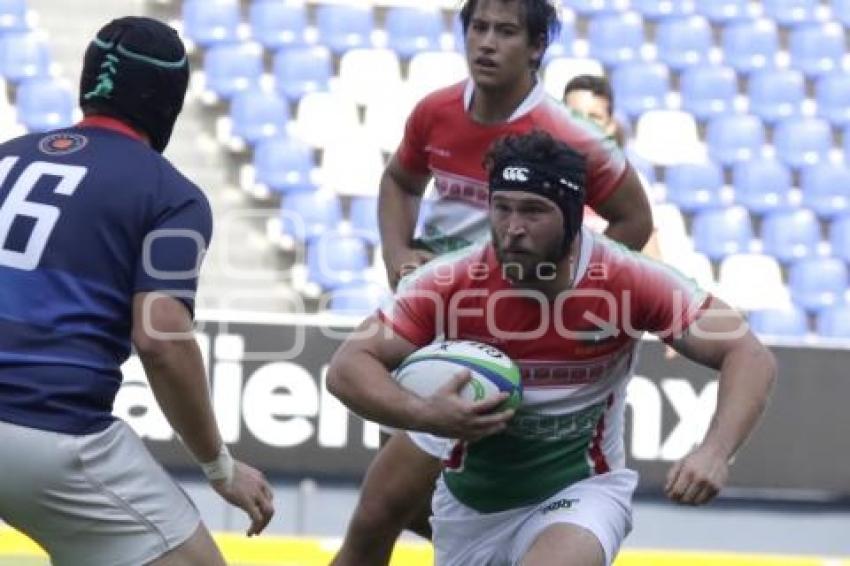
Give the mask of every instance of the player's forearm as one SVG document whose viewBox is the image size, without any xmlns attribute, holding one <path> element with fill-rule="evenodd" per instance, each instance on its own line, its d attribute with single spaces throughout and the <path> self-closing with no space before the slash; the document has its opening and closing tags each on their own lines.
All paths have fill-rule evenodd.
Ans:
<svg viewBox="0 0 850 566">
<path fill-rule="evenodd" d="M 633 250 L 642 250 L 652 234 L 652 224 L 651 217 L 647 218 L 642 216 L 629 216 L 626 217 L 610 220 L 608 226 L 604 232 L 607 237 L 622 243 Z"/>
<path fill-rule="evenodd" d="M 200 462 L 210 462 L 216 459 L 222 443 L 210 401 L 208 385 L 200 352 L 195 340 L 181 340 L 164 344 L 154 352 L 139 353 L 156 400 L 173 429 L 178 433 L 196 460 Z"/>
<path fill-rule="evenodd" d="M 725 356 L 721 366 L 720 382 L 717 407 L 703 444 L 714 448 L 728 460 L 735 454 L 754 428 L 766 406 L 777 372 L 775 359 L 768 349 L 758 344 L 735 349 Z"/>
<path fill-rule="evenodd" d="M 394 178 L 387 171 L 382 178 L 379 191 L 378 204 L 378 222 L 382 245 L 385 256 L 393 253 L 400 249 L 409 247 L 413 237 L 421 200 L 420 196 L 404 190 Z"/>
</svg>

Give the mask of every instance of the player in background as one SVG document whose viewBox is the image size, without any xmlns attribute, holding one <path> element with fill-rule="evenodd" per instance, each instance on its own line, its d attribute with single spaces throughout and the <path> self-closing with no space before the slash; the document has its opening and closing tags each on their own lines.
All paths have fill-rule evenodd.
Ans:
<svg viewBox="0 0 850 566">
<path fill-rule="evenodd" d="M 387 425 L 425 433 L 398 436 L 408 452 L 425 451 L 446 461 L 434 496 L 433 537 L 437 566 L 499 564 L 593 566 L 610 565 L 631 526 L 631 497 L 638 479 L 625 465 L 624 437 L 625 396 L 642 332 L 653 332 L 691 360 L 720 371 L 717 407 L 702 443 L 670 468 L 665 489 L 672 501 L 698 506 L 712 500 L 726 483 L 729 462 L 754 427 L 767 402 L 776 372 L 775 358 L 749 330 L 741 315 L 672 269 L 581 227 L 588 165 L 581 154 L 541 131 L 528 134 L 509 136 L 495 144 L 488 158 L 492 242 L 472 246 L 435 266 L 418 269 L 388 307 L 366 320 L 337 351 L 327 373 L 329 389 L 360 416 Z M 457 375 L 430 398 L 422 398 L 401 388 L 389 374 L 404 358 L 437 338 L 479 341 L 500 348 L 521 367 L 524 393 L 518 410 L 491 410 L 508 395 L 476 403 L 465 402 L 456 392 L 470 378 L 467 371 Z"/>
<path fill-rule="evenodd" d="M 46 133 L 26 135 L 0 145 L 0 439 L 0 519 L 30 536 L 46 550 L 55 566 L 224 565 L 224 560 L 189 497 L 153 458 L 130 426 L 110 414 L 122 378 L 120 368 L 134 344 L 160 407 L 220 496 L 250 516 L 249 536 L 260 533 L 273 516 L 272 490 L 260 472 L 232 458 L 220 436 L 210 401 L 204 366 L 193 333 L 194 298 L 200 265 L 211 236 L 213 218 L 205 195 L 162 157 L 185 97 L 190 73 L 184 47 L 175 30 L 150 18 L 123 17 L 104 26 L 87 48 L 80 84 L 80 103 L 86 118 L 76 126 Z"/>
<path fill-rule="evenodd" d="M 470 79 L 432 93 L 419 102 L 407 120 L 403 140 L 384 171 L 380 185 L 378 215 L 383 255 L 390 284 L 395 289 L 400 277 L 437 255 L 487 239 L 490 233 L 487 217 L 488 192 L 483 160 L 490 143 L 507 134 L 543 129 L 576 147 L 589 161 L 588 204 L 609 222 L 606 234 L 637 250 L 644 245 L 652 229 L 651 211 L 637 175 L 615 144 L 588 121 L 576 118 L 560 102 L 548 96 L 538 73 L 545 49 L 558 30 L 557 5 L 550 0 L 465 0 L 460 10 Z M 405 525 L 428 537 L 431 493 L 440 469 L 440 461 L 420 452 L 409 454 L 391 438 L 376 456 L 364 480 L 360 500 L 334 565 L 355 566 L 386 564 L 398 534 Z M 416 240 L 414 234 L 423 193 L 432 178 L 438 197 Z"/>
<path fill-rule="evenodd" d="M 626 142 L 624 129 L 614 115 L 614 94 L 609 81 L 603 76 L 585 74 L 573 77 L 565 86 L 563 96 L 563 101 L 566 106 L 599 126 L 605 134 L 614 140 L 621 149 L 625 147 Z M 653 227 L 651 235 L 641 251 L 655 259 L 662 259 L 658 238 L 657 230 Z M 608 222 L 597 214 L 591 209 L 585 209 L 585 224 L 597 231 L 602 232 L 607 228 Z M 642 179 L 644 187 L 646 188 L 646 182 Z"/>
</svg>

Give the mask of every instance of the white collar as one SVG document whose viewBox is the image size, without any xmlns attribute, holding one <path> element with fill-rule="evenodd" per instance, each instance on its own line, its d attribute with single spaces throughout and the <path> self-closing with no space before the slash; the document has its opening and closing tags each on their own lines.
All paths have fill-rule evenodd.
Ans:
<svg viewBox="0 0 850 566">
<path fill-rule="evenodd" d="M 511 122 L 516 120 L 528 113 L 545 99 L 547 95 L 542 79 L 538 74 L 533 88 L 522 102 L 515 110 L 506 122 Z M 467 112 L 470 112 L 474 89 L 474 82 L 470 77 L 466 82 L 464 90 L 464 107 Z"/>
</svg>

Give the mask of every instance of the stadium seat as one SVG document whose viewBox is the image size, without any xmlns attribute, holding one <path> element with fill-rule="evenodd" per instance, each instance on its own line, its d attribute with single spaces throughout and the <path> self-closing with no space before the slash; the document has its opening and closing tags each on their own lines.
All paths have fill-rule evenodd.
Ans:
<svg viewBox="0 0 850 566">
<path fill-rule="evenodd" d="M 0 33 L 5 33 L 10 31 L 27 30 L 27 0 L 0 0 Z"/>
<path fill-rule="evenodd" d="M 844 215 L 833 219 L 830 225 L 829 233 L 831 252 L 833 256 L 838 257 L 849 263 L 850 263 L 850 215 Z"/>
<path fill-rule="evenodd" d="M 698 213 L 693 220 L 692 233 L 695 249 L 714 261 L 722 260 L 727 255 L 749 252 L 753 233 L 751 220 L 747 210 L 739 206 L 705 210 Z"/>
<path fill-rule="evenodd" d="M 417 101 L 434 90 L 459 82 L 468 76 L 466 61 L 462 54 L 452 51 L 419 52 L 409 60 L 407 86 L 412 97 Z"/>
<path fill-rule="evenodd" d="M 822 337 L 831 338 L 850 339 L 850 304 L 841 304 L 823 309 L 819 312 L 816 321 L 816 330 L 818 335 Z"/>
<path fill-rule="evenodd" d="M 611 81 L 615 96 L 617 107 L 632 119 L 649 110 L 661 109 L 666 106 L 665 102 L 669 89 L 669 72 L 666 66 L 660 63 L 650 62 L 634 62 L 621 64 L 615 68 L 612 74 Z"/>
<path fill-rule="evenodd" d="M 385 90 L 398 90 L 401 86 L 401 70 L 398 55 L 392 49 L 376 48 L 355 48 L 344 53 L 341 58 L 338 76 L 338 82 L 341 92 L 358 104 L 366 105 L 371 101 L 379 99 Z"/>
<path fill-rule="evenodd" d="M 842 71 L 831 72 L 818 78 L 815 87 L 815 98 L 817 105 L 817 115 L 831 122 L 833 126 L 839 127 L 850 126 L 850 73 Z"/>
<path fill-rule="evenodd" d="M 372 7 L 367 4 L 322 4 L 317 8 L 316 17 L 317 29 L 320 43 L 327 46 L 334 54 L 339 55 L 349 49 L 360 47 L 371 47 L 371 36 L 374 25 Z"/>
<path fill-rule="evenodd" d="M 42 132 L 53 129 L 70 126 L 73 122 L 73 113 L 76 106 L 76 100 L 70 89 L 60 81 L 48 78 L 38 78 L 21 82 L 16 92 L 16 104 L 18 111 L 18 120 L 31 132 Z"/>
<path fill-rule="evenodd" d="M 819 0 L 763 0 L 762 4 L 764 16 L 774 20 L 782 26 L 789 26 L 813 20 L 816 16 L 816 11 L 819 4 Z"/>
<path fill-rule="evenodd" d="M 699 141 L 698 128 L 696 122 L 692 116 L 686 112 L 671 110 L 651 110 L 642 114 L 637 123 L 635 137 L 632 146 L 635 152 L 643 158 L 656 165 L 671 165 L 679 163 L 697 162 L 706 161 L 705 146 Z"/>
<path fill-rule="evenodd" d="M 697 282 L 700 288 L 709 290 L 714 288 L 716 284 L 714 278 L 711 260 L 704 254 L 691 251 L 675 256 L 665 257 L 664 261 L 690 278 Z"/>
<path fill-rule="evenodd" d="M 690 66 L 702 64 L 708 61 L 713 44 L 712 31 L 708 20 L 699 15 L 666 18 L 658 24 L 655 35 L 658 59 L 675 71 L 679 71 Z"/>
<path fill-rule="evenodd" d="M 732 178 L 735 195 L 735 202 L 744 206 L 753 213 L 761 215 L 774 210 L 783 209 L 790 206 L 791 172 L 782 162 L 772 158 L 758 158 L 735 163 L 732 173 Z"/>
<path fill-rule="evenodd" d="M 838 20 L 846 27 L 850 27 L 850 0 L 831 0 L 832 15 L 834 19 Z"/>
<path fill-rule="evenodd" d="M 421 96 L 412 95 L 408 89 L 403 88 L 396 91 L 384 90 L 380 98 L 370 101 L 365 110 L 364 127 L 382 150 L 391 154 L 397 149 L 402 137 L 405 122 L 415 103 Z M 456 52 L 444 52 L 448 54 L 458 55 Z"/>
<path fill-rule="evenodd" d="M 734 254 L 724 258 L 719 267 L 718 283 L 715 290 L 718 296 L 732 306 L 746 311 L 778 308 L 790 305 L 790 296 L 788 290 L 783 283 L 781 267 L 773 257 L 760 254 Z"/>
<path fill-rule="evenodd" d="M 574 55 L 574 43 L 576 39 L 575 19 L 575 15 L 572 10 L 564 9 L 560 19 L 561 24 L 558 36 L 552 39 L 544 54 L 543 64 L 547 64 L 551 60 L 558 57 L 569 57 Z"/>
<path fill-rule="evenodd" d="M 367 283 L 361 283 L 340 287 L 331 291 L 328 303 L 328 309 L 331 313 L 347 316 L 367 316 L 375 312 L 391 296 L 387 290 L 378 285 Z"/>
<path fill-rule="evenodd" d="M 622 11 L 627 5 L 629 0 L 560 0 L 563 7 L 573 10 L 578 14 L 585 17 L 595 16 L 593 15 Z"/>
<path fill-rule="evenodd" d="M 182 5 L 183 35 L 194 44 L 204 48 L 214 45 L 236 41 L 238 37 L 238 30 L 240 21 L 239 0 L 185 0 Z"/>
<path fill-rule="evenodd" d="M 324 290 L 331 290 L 363 281 L 365 270 L 369 267 L 368 250 L 364 241 L 356 236 L 337 231 L 327 231 L 308 243 L 306 260 L 308 275 L 308 280 L 317 284 Z"/>
<path fill-rule="evenodd" d="M 387 46 L 394 51 L 402 58 L 407 59 L 418 52 L 439 50 L 444 29 L 441 11 L 436 7 L 419 7 L 395 6 L 388 9 L 386 13 L 385 28 L 387 36 Z"/>
<path fill-rule="evenodd" d="M 283 200 L 280 212 L 281 229 L 282 235 L 291 237 L 297 243 L 303 243 L 319 237 L 323 233 L 335 230 L 339 225 L 342 219 L 342 209 L 338 198 L 333 192 L 317 190 L 315 191 L 300 191 L 287 194 Z"/>
<path fill-rule="evenodd" d="M 249 18 L 252 38 L 270 51 L 276 51 L 282 48 L 303 45 L 306 41 L 304 32 L 307 27 L 307 7 L 304 0 L 254 0 L 249 6 Z"/>
<path fill-rule="evenodd" d="M 682 100 L 682 109 L 692 114 L 699 120 L 704 121 L 716 116 L 733 112 L 735 98 L 738 91 L 736 73 L 731 67 L 718 65 L 700 65 L 690 67 L 684 70 L 680 78 L 680 88 Z"/>
<path fill-rule="evenodd" d="M 844 28 L 838 22 L 831 21 L 827 22 L 801 24 L 791 30 L 788 41 L 791 66 L 800 70 L 809 76 L 817 76 L 841 69 L 842 60 L 846 53 L 846 46 Z"/>
<path fill-rule="evenodd" d="M 813 211 L 806 209 L 793 209 L 772 212 L 765 216 L 761 228 L 762 249 L 763 253 L 773 256 L 782 263 L 788 263 L 806 257 L 816 255 L 821 238 L 819 221 Z"/>
<path fill-rule="evenodd" d="M 747 19 L 751 17 L 751 5 L 749 0 L 714 0 L 710 1 L 696 1 L 696 12 L 702 15 L 708 19 L 713 23 L 722 25 L 735 20 L 743 19 Z"/>
<path fill-rule="evenodd" d="M 0 34 L 0 75 L 8 81 L 16 83 L 26 79 L 48 76 L 50 68 L 50 56 L 46 40 L 42 35 L 36 32 L 20 32 L 16 31 Z"/>
<path fill-rule="evenodd" d="M 779 34 L 775 23 L 767 19 L 747 19 L 729 23 L 723 29 L 722 34 L 721 45 L 726 64 L 730 65 L 740 73 L 746 74 L 756 69 L 774 67 L 775 57 L 780 50 Z"/>
<path fill-rule="evenodd" d="M 677 206 L 669 203 L 662 203 L 652 208 L 653 219 L 658 235 L 658 240 L 661 256 L 666 261 L 672 258 L 680 257 L 693 253 L 693 244 L 686 230 L 684 218 Z"/>
<path fill-rule="evenodd" d="M 205 52 L 203 64 L 206 90 L 213 93 L 220 98 L 228 100 L 238 92 L 255 87 L 258 83 L 263 72 L 262 47 L 255 43 L 232 43 L 212 46 Z"/>
<path fill-rule="evenodd" d="M 846 264 L 839 259 L 831 257 L 809 257 L 797 261 L 789 268 L 789 285 L 793 302 L 808 312 L 815 312 L 842 302 L 848 286 L 848 273 Z"/>
<path fill-rule="evenodd" d="M 787 117 L 799 115 L 806 97 L 805 88 L 805 78 L 801 72 L 793 69 L 761 69 L 750 74 L 748 84 L 748 92 L 750 104 L 749 112 L 759 117 L 767 124 L 772 124 Z"/>
<path fill-rule="evenodd" d="M 825 161 L 803 168 L 801 172 L 800 186 L 802 190 L 802 205 L 810 208 L 821 217 L 829 219 L 850 211 L 850 169 L 845 163 Z"/>
<path fill-rule="evenodd" d="M 373 245 L 377 245 L 380 241 L 380 237 L 377 214 L 377 197 L 360 196 L 352 199 L 350 205 L 350 213 L 349 217 L 353 233 L 357 235 Z"/>
<path fill-rule="evenodd" d="M 562 99 L 565 86 L 570 80 L 576 76 L 586 74 L 597 76 L 605 76 L 605 70 L 602 64 L 597 60 L 588 58 L 554 57 L 547 62 L 544 68 L 544 83 L 546 90 L 550 95 L 559 100 Z"/>
<path fill-rule="evenodd" d="M 706 130 L 706 140 L 711 158 L 724 165 L 730 165 L 736 162 L 751 159 L 760 155 L 765 141 L 765 134 L 764 127 L 760 119 L 756 116 L 744 114 L 729 114 L 715 117 L 708 122 Z"/>
<path fill-rule="evenodd" d="M 777 156 L 791 168 L 798 168 L 820 162 L 826 158 L 832 146 L 832 133 L 828 122 L 819 118 L 799 117 L 792 117 L 779 122 L 776 126 L 774 132 L 774 144 Z"/>
<path fill-rule="evenodd" d="M 321 186 L 344 196 L 376 195 L 384 167 L 383 156 L 377 142 L 373 140 L 365 133 L 360 133 L 350 132 L 349 137 L 342 136 L 329 140 L 323 152 L 321 167 Z"/>
<path fill-rule="evenodd" d="M 843 141 L 843 157 L 846 161 L 850 161 L 850 126 L 844 128 L 842 135 Z"/>
<path fill-rule="evenodd" d="M 273 72 L 275 80 L 276 89 L 290 101 L 298 101 L 305 95 L 309 93 L 326 90 L 332 73 L 332 61 L 331 54 L 327 47 L 321 46 L 303 47 L 294 47 L 283 49 L 277 52 L 273 60 Z"/>
<path fill-rule="evenodd" d="M 646 20 L 660 20 L 666 18 L 693 14 L 695 11 L 696 0 L 631 0 L 629 5 L 630 9 L 639 12 Z"/>
<path fill-rule="evenodd" d="M 719 166 L 711 162 L 704 162 L 700 163 L 683 163 L 666 168 L 665 183 L 667 187 L 666 200 L 676 205 L 685 213 L 693 213 L 704 209 L 720 207 L 727 203 L 722 192 L 723 186 L 723 174 Z"/>
<path fill-rule="evenodd" d="M 804 338 L 808 332 L 808 325 L 806 313 L 793 305 L 785 308 L 752 311 L 749 316 L 749 323 L 752 331 L 756 334 L 789 338 Z"/>
<path fill-rule="evenodd" d="M 599 14 L 591 19 L 588 25 L 587 35 L 590 56 L 609 66 L 615 66 L 625 62 L 634 61 L 640 59 L 640 52 L 644 42 L 643 22 L 641 16 L 634 12 L 612 12 Z"/>
<path fill-rule="evenodd" d="M 358 110 L 354 102 L 341 94 L 326 92 L 311 92 L 302 97 L 297 107 L 294 123 L 293 134 L 313 147 L 323 148 L 340 139 L 351 139 L 360 128 Z"/>
<path fill-rule="evenodd" d="M 230 115 L 232 123 L 232 134 L 252 146 L 262 139 L 284 134 L 289 115 L 289 108 L 284 99 L 275 92 L 257 88 L 246 90 L 235 95 L 232 100 Z"/>
<path fill-rule="evenodd" d="M 256 181 L 277 192 L 291 192 L 315 188 L 311 180 L 311 172 L 314 166 L 312 158 L 312 150 L 305 144 L 294 139 L 286 137 L 276 137 L 260 140 L 255 147 L 253 160 Z"/>
</svg>

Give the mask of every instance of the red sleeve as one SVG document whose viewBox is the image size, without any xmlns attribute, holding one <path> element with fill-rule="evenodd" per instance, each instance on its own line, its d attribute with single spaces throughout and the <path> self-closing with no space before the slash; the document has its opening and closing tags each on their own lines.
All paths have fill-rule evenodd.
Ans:
<svg viewBox="0 0 850 566">
<path fill-rule="evenodd" d="M 587 203 L 591 208 L 596 208 L 607 200 L 616 190 L 626 175 L 629 165 L 623 153 L 613 140 L 607 137 L 597 137 L 592 140 L 586 153 L 588 161 L 587 198 Z"/>
<path fill-rule="evenodd" d="M 407 119 L 402 140 L 395 154 L 402 167 L 410 172 L 425 175 L 430 173 L 428 166 L 428 155 L 425 149 L 427 142 L 427 115 L 426 98 L 418 103 Z"/>
</svg>

